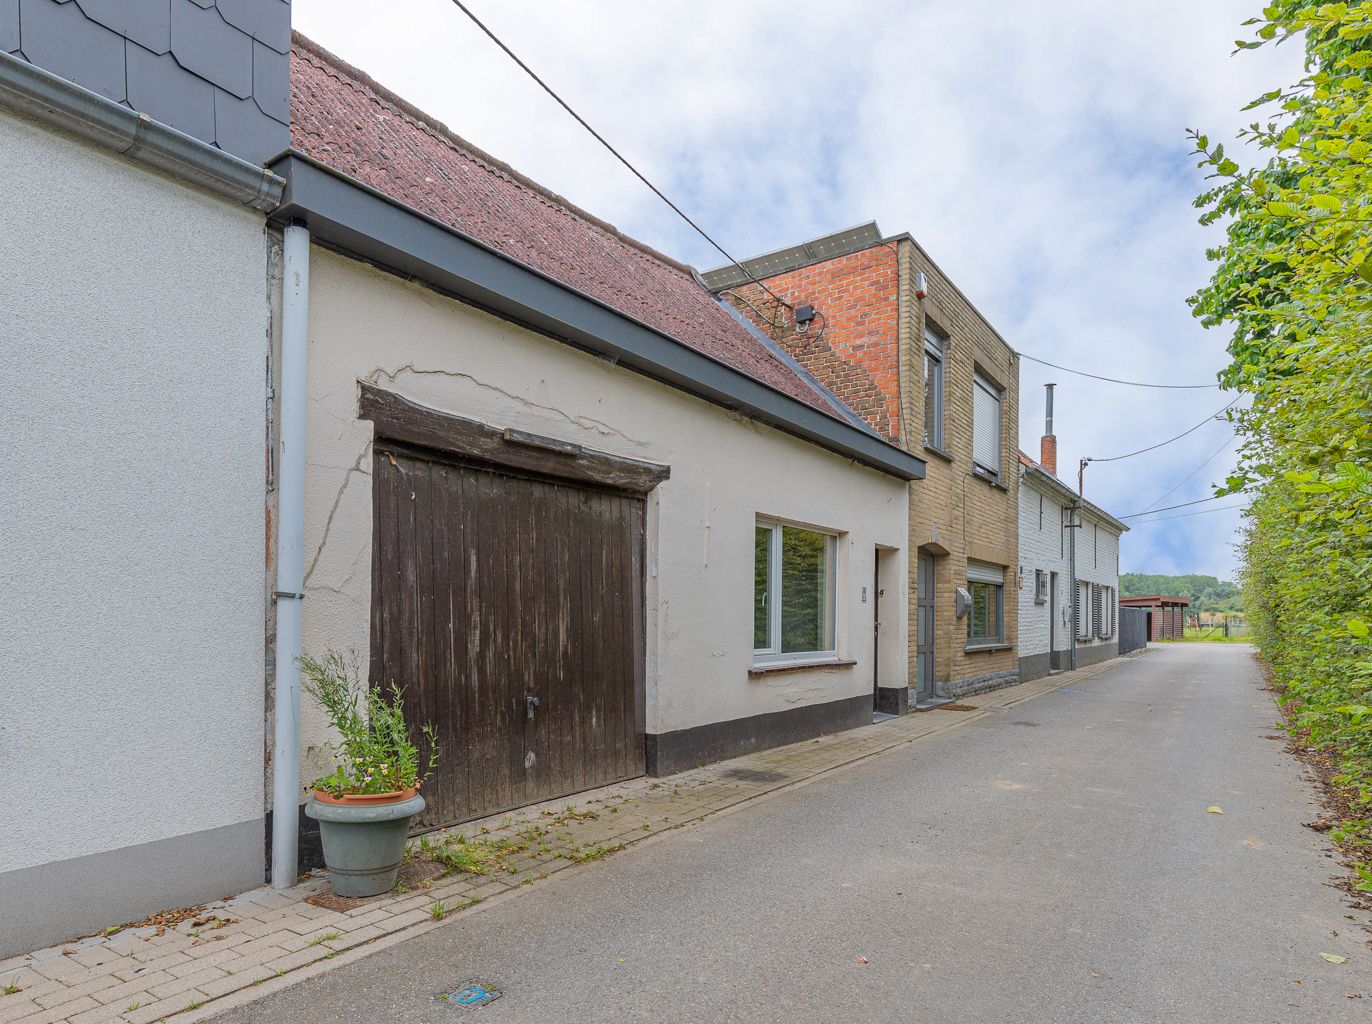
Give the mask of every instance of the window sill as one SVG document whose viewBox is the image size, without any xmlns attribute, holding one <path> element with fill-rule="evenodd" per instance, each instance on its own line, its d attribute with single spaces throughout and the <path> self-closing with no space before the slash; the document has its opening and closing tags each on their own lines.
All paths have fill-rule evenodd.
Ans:
<svg viewBox="0 0 1372 1024">
<path fill-rule="evenodd" d="M 768 663 L 756 664 L 748 670 L 749 677 L 759 677 L 769 675 L 820 669 L 843 668 L 852 668 L 858 663 L 854 660 L 825 659 L 811 661 L 778 663 L 774 664 Z"/>
<path fill-rule="evenodd" d="M 1002 642 L 995 642 L 991 643 L 983 643 L 969 644 L 964 647 L 964 652 L 969 654 L 1010 650 L 1014 648 L 1014 644 Z"/>
<path fill-rule="evenodd" d="M 967 475 L 975 479 L 979 480 L 991 487 L 999 490 L 1008 493 L 1009 489 L 1006 485 L 1001 482 L 998 476 L 990 474 L 986 472 L 979 472 L 975 470 Z"/>
<path fill-rule="evenodd" d="M 951 464 L 954 462 L 954 456 L 940 447 L 925 443 L 924 450 Z"/>
</svg>

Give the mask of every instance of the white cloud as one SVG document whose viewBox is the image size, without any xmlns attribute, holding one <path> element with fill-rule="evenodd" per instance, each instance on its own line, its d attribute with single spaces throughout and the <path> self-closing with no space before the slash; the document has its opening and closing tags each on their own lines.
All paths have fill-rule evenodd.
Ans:
<svg viewBox="0 0 1372 1024">
<path fill-rule="evenodd" d="M 1297 50 L 1229 55 L 1256 2 L 1173 0 L 1012 4 L 990 0 L 928 0 L 919 3 L 719 2 L 557 4 L 477 1 L 477 14 L 594 125 L 733 253 L 741 257 L 875 218 L 887 232 L 912 232 L 1014 346 L 1056 362 L 1126 379 L 1208 383 L 1226 362 L 1223 336 L 1199 328 L 1184 301 L 1209 275 L 1203 251 L 1219 234 L 1199 228 L 1190 200 L 1202 188 L 1183 130 L 1192 126 L 1227 139 L 1247 118 L 1239 109 L 1252 97 L 1299 74 Z M 446 0 L 383 6 L 357 0 L 295 0 L 296 27 L 495 155 L 638 237 L 703 268 L 724 262 L 545 96 Z M 1021 445 L 1036 455 L 1045 381 L 1056 381 L 1061 475 L 1074 476 L 1078 457 L 1119 455 L 1178 433 L 1228 401 L 1219 391 L 1158 391 L 1113 387 L 1024 362 L 1021 385 Z M 1233 572 L 1235 511 L 1195 516 L 1135 530 L 1125 541 L 1123 567 L 1143 571 Z M 1087 469 L 1087 496 L 1116 513 L 1139 512 L 1220 445 L 1228 427 L 1214 423 L 1158 453 Z M 1204 496 L 1233 462 L 1227 452 L 1168 499 L 1167 505 Z"/>
</svg>

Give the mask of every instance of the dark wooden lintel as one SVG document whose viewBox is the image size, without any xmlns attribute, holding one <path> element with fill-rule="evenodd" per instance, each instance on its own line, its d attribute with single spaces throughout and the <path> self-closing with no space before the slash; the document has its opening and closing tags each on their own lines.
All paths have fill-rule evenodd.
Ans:
<svg viewBox="0 0 1372 1024">
<path fill-rule="evenodd" d="M 574 443 L 514 430 L 507 430 L 421 406 L 397 394 L 366 383 L 360 383 L 359 418 L 373 421 L 377 437 L 447 452 L 486 463 L 587 485 L 644 495 L 669 478 L 670 467 L 587 449 Z"/>
</svg>

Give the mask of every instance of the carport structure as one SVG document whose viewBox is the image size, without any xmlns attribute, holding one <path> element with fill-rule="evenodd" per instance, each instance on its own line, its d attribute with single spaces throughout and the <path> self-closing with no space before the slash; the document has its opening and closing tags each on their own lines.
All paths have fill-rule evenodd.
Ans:
<svg viewBox="0 0 1372 1024">
<path fill-rule="evenodd" d="M 1189 606 L 1189 599 L 1183 596 L 1153 595 L 1123 598 L 1118 603 L 1123 607 L 1143 608 L 1148 613 L 1148 626 L 1147 635 L 1150 642 L 1166 639 L 1180 639 L 1183 635 L 1186 608 Z"/>
</svg>

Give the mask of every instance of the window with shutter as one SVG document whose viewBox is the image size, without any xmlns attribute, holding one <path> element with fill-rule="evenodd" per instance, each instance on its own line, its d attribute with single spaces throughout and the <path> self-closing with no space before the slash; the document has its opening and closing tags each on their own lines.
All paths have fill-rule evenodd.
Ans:
<svg viewBox="0 0 1372 1024">
<path fill-rule="evenodd" d="M 973 414 L 973 460 L 975 465 L 998 478 L 1001 470 L 1001 390 L 979 373 L 974 375 Z"/>
<path fill-rule="evenodd" d="M 1091 636 L 1090 584 L 1084 581 L 1078 581 L 1074 603 L 1075 633 L 1078 640 L 1089 640 Z"/>
<path fill-rule="evenodd" d="M 1097 637 L 1105 636 L 1103 618 L 1103 586 L 1093 583 L 1091 587 L 1092 607 L 1092 633 Z"/>
<path fill-rule="evenodd" d="M 980 645 L 997 645 L 1004 642 L 1004 567 L 969 560 L 967 569 L 968 587 L 972 600 L 968 622 L 968 647 Z"/>
</svg>

